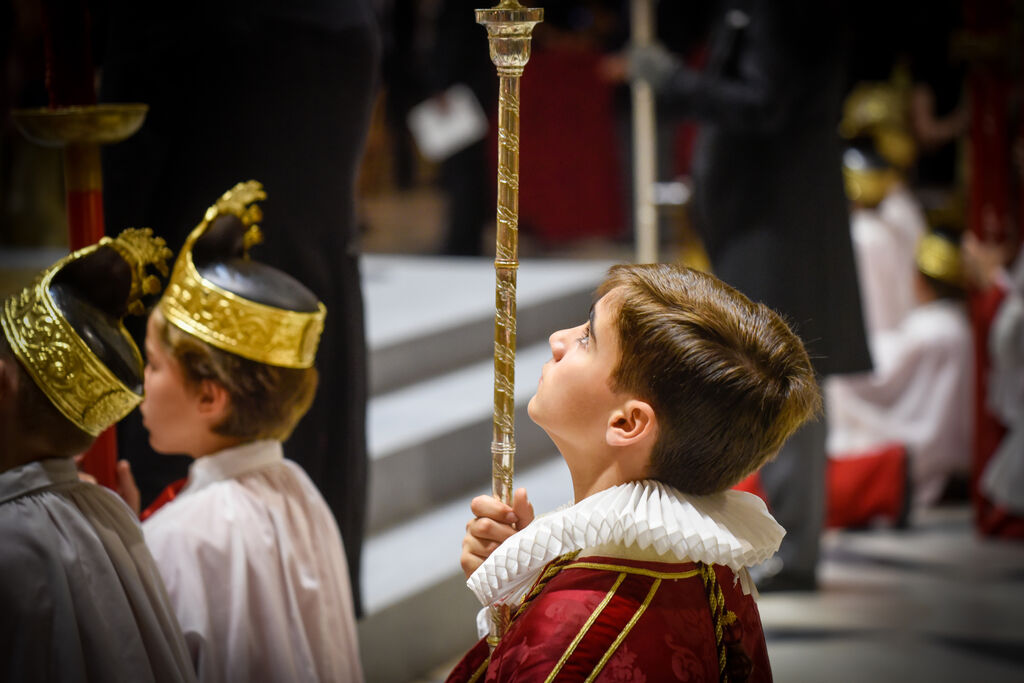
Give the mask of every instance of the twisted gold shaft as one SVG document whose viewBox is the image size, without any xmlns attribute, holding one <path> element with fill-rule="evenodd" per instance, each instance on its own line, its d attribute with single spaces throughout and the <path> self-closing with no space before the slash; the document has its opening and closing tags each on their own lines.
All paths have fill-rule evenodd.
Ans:
<svg viewBox="0 0 1024 683">
<path fill-rule="evenodd" d="M 516 334 L 516 296 L 518 253 L 519 129 L 520 78 L 529 59 L 532 28 L 543 19 L 543 9 L 524 8 L 514 0 L 503 0 L 496 8 L 476 10 L 476 20 L 487 27 L 491 57 L 500 78 L 498 121 L 497 224 L 495 270 L 494 399 L 492 442 L 492 493 L 499 500 L 511 504 L 512 500 L 515 448 L 514 429 L 514 393 Z M 508 625 L 509 609 L 504 607 L 492 610 L 489 643 L 495 646 Z"/>
</svg>

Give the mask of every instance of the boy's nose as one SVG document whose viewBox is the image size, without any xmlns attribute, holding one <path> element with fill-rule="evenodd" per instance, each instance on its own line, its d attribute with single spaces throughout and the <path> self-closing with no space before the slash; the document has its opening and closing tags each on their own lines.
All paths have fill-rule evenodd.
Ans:
<svg viewBox="0 0 1024 683">
<path fill-rule="evenodd" d="M 566 352 L 568 340 L 571 330 L 569 329 L 563 329 L 552 333 L 549 338 L 549 343 L 552 353 L 553 358 L 556 362 L 562 358 Z"/>
</svg>

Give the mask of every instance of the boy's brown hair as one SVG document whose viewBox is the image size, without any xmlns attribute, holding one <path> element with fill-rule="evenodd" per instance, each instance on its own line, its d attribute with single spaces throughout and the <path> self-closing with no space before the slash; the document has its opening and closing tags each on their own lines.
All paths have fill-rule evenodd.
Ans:
<svg viewBox="0 0 1024 683">
<path fill-rule="evenodd" d="M 821 408 L 820 393 L 806 349 L 778 314 L 762 304 L 756 304 L 736 290 L 704 272 L 666 264 L 613 267 L 598 290 L 598 298 L 612 291 L 618 313 L 616 320 L 621 356 L 612 376 L 613 390 L 629 392 L 649 402 L 658 417 L 659 437 L 651 453 L 648 476 L 689 494 L 704 495 L 728 489 L 774 456 L 786 439 Z"/>
<path fill-rule="evenodd" d="M 262 363 L 220 350 L 169 324 L 159 309 L 153 311 L 159 341 L 175 358 L 182 370 L 186 386 L 195 388 L 205 379 L 213 380 L 225 388 L 230 398 L 230 412 L 225 420 L 213 428 L 214 433 L 247 441 L 266 439 L 286 440 L 310 407 L 315 396 L 318 380 L 317 368 L 285 368 Z"/>
</svg>

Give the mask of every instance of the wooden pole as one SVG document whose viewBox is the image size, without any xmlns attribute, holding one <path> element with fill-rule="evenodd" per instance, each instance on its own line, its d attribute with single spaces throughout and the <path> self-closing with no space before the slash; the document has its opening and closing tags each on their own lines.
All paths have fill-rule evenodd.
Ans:
<svg viewBox="0 0 1024 683">
<path fill-rule="evenodd" d="M 654 198 L 654 185 L 656 178 L 656 128 L 653 90 L 647 81 L 636 80 L 631 83 L 632 108 L 634 207 L 634 228 L 637 263 L 655 263 L 658 259 L 658 236 L 657 213 Z M 633 46 L 647 46 L 653 42 L 653 13 L 652 0 L 631 0 L 631 42 Z"/>
</svg>

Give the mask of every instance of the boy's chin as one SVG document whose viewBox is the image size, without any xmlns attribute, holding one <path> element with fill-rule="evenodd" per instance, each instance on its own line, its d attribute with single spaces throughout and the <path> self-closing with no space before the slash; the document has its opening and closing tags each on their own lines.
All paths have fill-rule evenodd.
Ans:
<svg viewBox="0 0 1024 683">
<path fill-rule="evenodd" d="M 166 444 L 162 444 L 159 440 L 155 440 L 151 435 L 148 441 L 151 449 L 155 452 L 161 455 L 179 454 L 182 451 L 178 451 L 167 448 Z"/>
<path fill-rule="evenodd" d="M 528 415 L 532 421 L 543 429 L 543 425 L 541 419 L 540 410 L 537 404 L 537 395 L 534 395 L 530 400 L 527 407 L 527 411 Z"/>
</svg>

